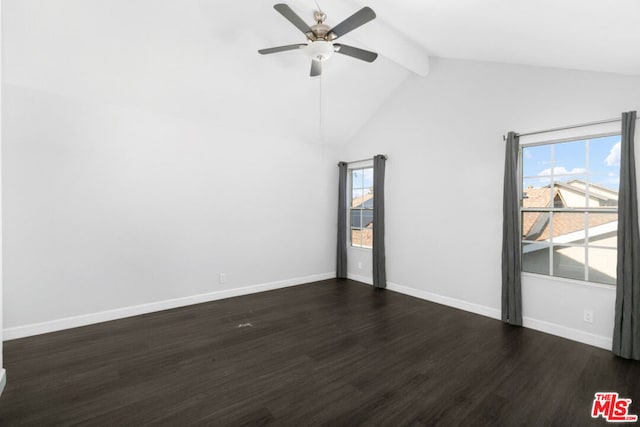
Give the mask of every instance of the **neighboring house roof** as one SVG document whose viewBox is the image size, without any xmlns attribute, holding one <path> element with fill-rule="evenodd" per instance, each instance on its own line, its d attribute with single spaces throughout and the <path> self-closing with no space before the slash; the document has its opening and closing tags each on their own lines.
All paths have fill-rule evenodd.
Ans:
<svg viewBox="0 0 640 427">
<path fill-rule="evenodd" d="M 549 185 L 541 188 L 531 188 L 523 189 L 523 193 L 522 206 L 526 208 L 543 207 L 550 207 L 550 197 L 553 193 L 554 200 L 558 193 L 558 189 L 556 188 L 550 190 Z"/>
<path fill-rule="evenodd" d="M 618 200 L 618 192 L 609 188 L 604 187 L 597 184 L 589 184 L 589 191 L 591 196 L 598 198 L 605 199 Z M 567 182 L 566 183 L 558 182 L 559 186 L 564 186 L 582 190 L 585 193 L 587 185 L 584 180 L 575 179 Z"/>
<path fill-rule="evenodd" d="M 557 212 L 553 216 L 553 231 L 554 237 L 562 236 L 585 230 L 585 221 L 583 213 Z M 544 241 L 550 239 L 550 226 L 548 213 L 542 213 L 537 212 L 533 213 L 525 213 L 524 217 L 529 217 L 528 222 L 535 224 L 529 228 L 523 228 L 523 235 L 526 240 L 531 240 Z M 589 216 L 589 229 L 605 224 L 616 222 L 618 218 L 617 214 L 613 213 L 602 213 Z M 538 228 L 534 228 L 537 224 Z"/>
<path fill-rule="evenodd" d="M 366 194 L 361 197 L 353 198 L 352 201 L 352 207 L 355 208 L 373 208 L 373 194 Z"/>
<path fill-rule="evenodd" d="M 522 207 L 527 208 L 536 208 L 551 207 L 550 201 L 552 196 L 554 201 L 558 196 L 558 188 L 551 189 L 547 186 L 542 188 L 528 188 L 523 191 Z M 539 240 L 538 237 L 542 232 L 548 221 L 548 214 L 537 212 L 524 212 L 522 219 L 523 238 L 527 240 Z"/>
<path fill-rule="evenodd" d="M 597 206 L 617 206 L 618 193 L 614 191 L 595 184 L 588 185 L 590 206 L 597 203 Z M 566 183 L 562 182 L 556 182 L 555 186 L 562 190 L 569 191 L 582 197 L 587 197 L 587 186 L 585 182 L 581 180 L 571 180 Z"/>
<path fill-rule="evenodd" d="M 567 195 L 562 192 L 568 191 L 586 196 L 586 185 L 584 181 L 578 180 L 573 180 L 566 183 L 555 183 L 553 189 L 548 186 L 540 188 L 528 188 L 523 190 L 522 207 L 527 208 L 538 208 L 551 207 L 551 199 L 554 207 L 568 207 L 565 199 Z M 522 222 L 523 238 L 527 240 L 544 241 L 550 239 L 551 225 L 549 221 L 550 214 L 543 212 L 524 212 Z M 563 212 L 556 212 L 553 216 L 553 232 L 554 238 L 567 235 L 585 230 L 585 218 L 581 213 Z M 615 206 L 617 199 L 617 192 L 591 183 L 589 187 L 589 203 L 591 207 L 593 201 L 596 206 Z M 589 214 L 589 229 L 602 225 L 616 222 L 618 218 L 616 213 Z"/>
</svg>

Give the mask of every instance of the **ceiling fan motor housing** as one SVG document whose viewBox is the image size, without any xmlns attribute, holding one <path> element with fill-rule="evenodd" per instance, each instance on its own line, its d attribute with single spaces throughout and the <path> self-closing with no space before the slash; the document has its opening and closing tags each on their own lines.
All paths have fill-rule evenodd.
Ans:
<svg viewBox="0 0 640 427">
<path fill-rule="evenodd" d="M 327 41 L 321 40 L 310 42 L 304 50 L 312 59 L 320 61 L 324 61 L 331 57 L 335 51 L 333 43 Z"/>
</svg>

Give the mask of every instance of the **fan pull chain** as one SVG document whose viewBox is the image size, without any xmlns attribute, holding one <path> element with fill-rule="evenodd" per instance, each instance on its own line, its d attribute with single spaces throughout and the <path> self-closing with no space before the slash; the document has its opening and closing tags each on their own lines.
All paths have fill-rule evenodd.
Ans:
<svg viewBox="0 0 640 427">
<path fill-rule="evenodd" d="M 324 154 L 324 148 L 323 125 L 323 78 L 322 73 L 319 77 L 319 136 L 323 154 Z"/>
</svg>

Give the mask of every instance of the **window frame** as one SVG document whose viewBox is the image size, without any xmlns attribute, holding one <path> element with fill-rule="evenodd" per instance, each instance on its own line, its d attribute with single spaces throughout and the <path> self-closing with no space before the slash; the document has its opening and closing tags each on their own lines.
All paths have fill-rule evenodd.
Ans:
<svg viewBox="0 0 640 427">
<path fill-rule="evenodd" d="M 589 248 L 613 250 L 618 250 L 617 245 L 615 247 L 590 244 L 589 239 L 588 213 L 618 214 L 618 206 L 612 207 L 589 207 L 590 168 L 586 167 L 584 173 L 586 185 L 585 192 L 585 197 L 588 206 L 577 208 L 560 208 L 553 206 L 542 208 L 525 208 L 522 203 L 524 194 L 523 184 L 525 179 L 537 178 L 537 176 L 524 176 L 523 149 L 538 146 L 550 146 L 563 143 L 585 141 L 586 165 L 589 166 L 589 141 L 595 139 L 622 135 L 620 131 L 615 131 L 544 140 L 520 144 L 518 155 L 518 184 L 520 248 L 521 259 L 524 254 L 523 249 L 525 244 L 535 244 L 543 246 L 548 253 L 549 259 L 549 274 L 524 271 L 522 262 L 520 272 L 525 274 L 560 280 L 578 282 L 585 285 L 605 287 L 609 289 L 616 284 L 597 282 L 588 280 L 589 276 Z M 585 249 L 584 278 L 580 279 L 554 275 L 554 251 L 555 247 L 577 247 Z M 554 213 L 582 213 L 584 217 L 584 238 L 582 243 L 573 243 L 567 242 L 553 243 L 553 219 Z M 523 234 L 523 223 L 522 219 L 525 212 L 549 213 L 549 241 L 543 241 L 525 240 Z M 552 195 L 554 178 L 560 176 L 575 176 L 582 175 L 577 173 L 561 174 L 554 174 L 555 164 L 553 164 L 549 175 L 550 191 L 550 200 Z M 550 160 L 554 162 L 554 150 L 551 148 Z"/>
<path fill-rule="evenodd" d="M 362 164 L 358 166 L 349 167 L 348 170 L 349 205 L 347 215 L 347 226 L 349 238 L 349 248 L 368 250 L 372 250 L 373 246 L 366 246 L 362 245 L 362 239 L 360 240 L 360 244 L 354 244 L 353 237 L 353 230 L 367 230 L 368 228 L 362 226 L 363 211 L 370 211 L 373 216 L 373 207 L 369 208 L 355 208 L 352 206 L 353 202 L 353 192 L 354 188 L 353 183 L 353 171 L 361 171 L 364 175 L 364 171 L 370 169 L 373 177 L 373 163 L 370 164 Z M 353 227 L 351 220 L 353 210 L 359 211 L 361 227 Z M 365 190 L 365 188 L 358 187 L 357 189 Z M 373 188 L 373 181 L 371 186 Z M 373 189 L 375 195 L 375 188 L 374 190 Z"/>
</svg>

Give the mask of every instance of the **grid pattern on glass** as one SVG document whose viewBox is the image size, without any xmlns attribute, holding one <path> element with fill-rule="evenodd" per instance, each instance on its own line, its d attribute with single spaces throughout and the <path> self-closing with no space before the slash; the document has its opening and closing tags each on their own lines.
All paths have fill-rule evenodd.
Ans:
<svg viewBox="0 0 640 427">
<path fill-rule="evenodd" d="M 522 271 L 599 283 L 615 284 L 616 268 L 617 205 L 620 170 L 620 135 L 613 135 L 586 139 L 539 144 L 521 147 L 521 205 Z"/>
<path fill-rule="evenodd" d="M 351 246 L 355 247 L 372 248 L 373 240 L 373 171 L 373 167 L 363 168 L 350 170 L 351 189 L 350 206 L 350 226 Z"/>
</svg>

